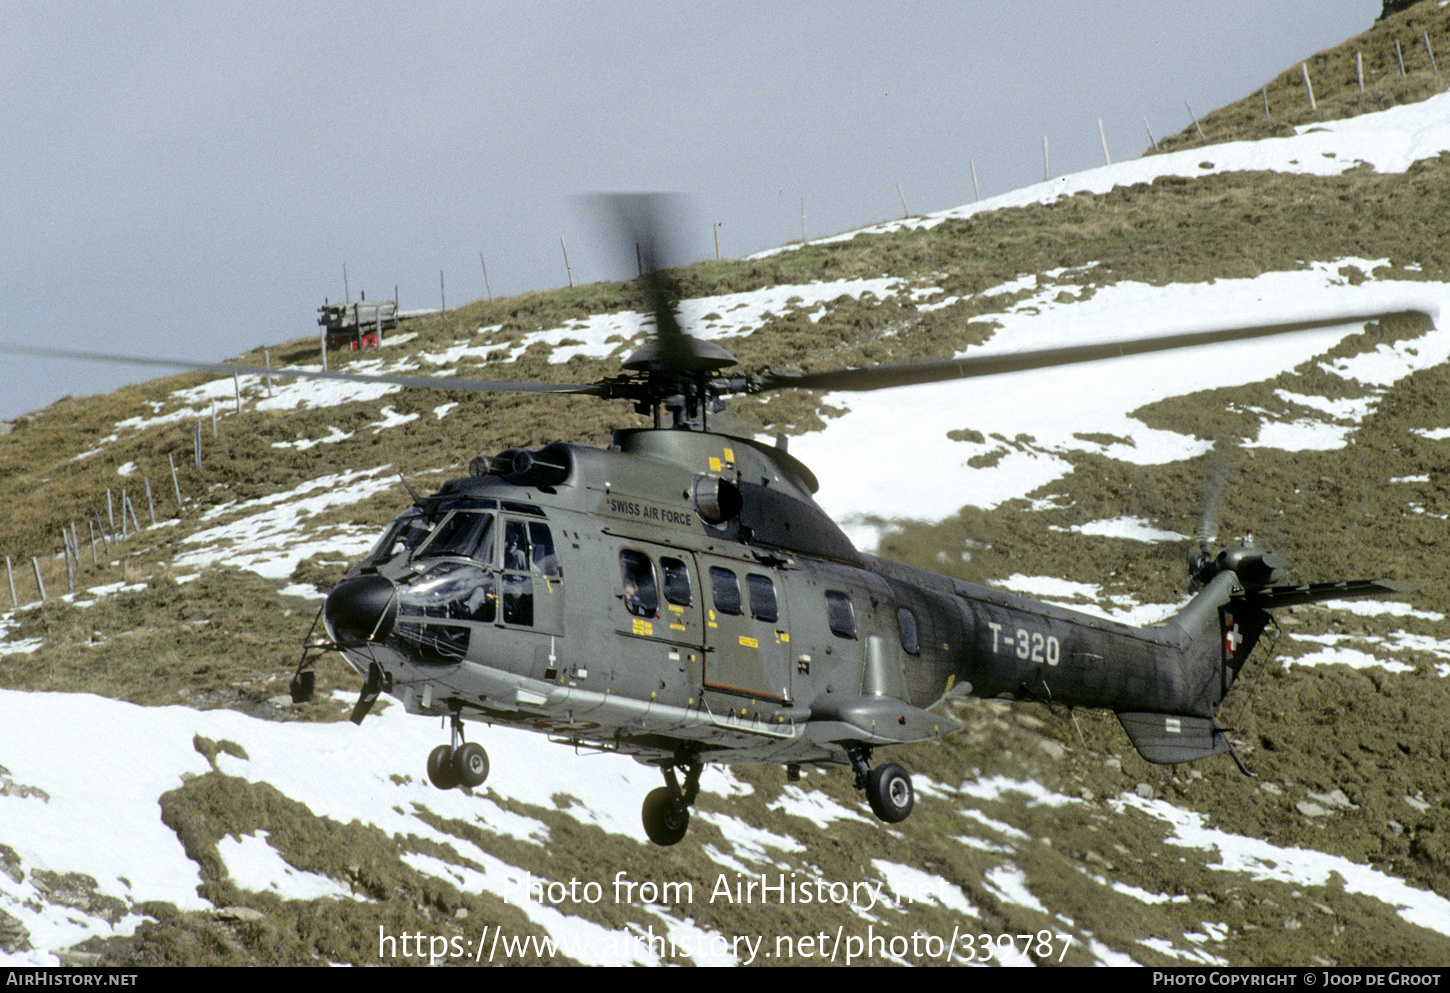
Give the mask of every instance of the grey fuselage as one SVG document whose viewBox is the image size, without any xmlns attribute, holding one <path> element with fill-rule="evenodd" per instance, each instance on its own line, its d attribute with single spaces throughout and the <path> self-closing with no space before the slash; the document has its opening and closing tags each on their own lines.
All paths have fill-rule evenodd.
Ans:
<svg viewBox="0 0 1450 993">
<path fill-rule="evenodd" d="M 610 450 L 558 443 L 533 452 L 509 451 L 408 509 L 328 600 L 328 629 L 352 665 L 417 714 L 448 714 L 539 731 L 564 742 L 619 751 L 657 764 L 688 754 L 706 762 L 847 763 L 846 749 L 931 739 L 957 726 L 929 709 L 949 695 L 972 695 L 1209 718 L 1227 687 L 1217 629 L 1232 579 L 1212 585 L 1173 621 L 1158 629 L 1138 629 L 860 554 L 813 500 L 814 475 L 785 451 L 758 442 L 693 431 L 621 431 Z M 352 607 L 347 591 L 366 587 L 373 606 Z"/>
</svg>

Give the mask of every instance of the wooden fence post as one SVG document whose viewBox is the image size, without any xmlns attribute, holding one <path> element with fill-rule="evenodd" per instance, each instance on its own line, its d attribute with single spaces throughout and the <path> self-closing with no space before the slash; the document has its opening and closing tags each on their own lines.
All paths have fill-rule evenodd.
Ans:
<svg viewBox="0 0 1450 993">
<path fill-rule="evenodd" d="M 969 163 L 974 192 L 975 201 L 980 202 L 980 195 L 977 172 L 975 167 L 975 163 L 974 159 L 969 159 Z"/>
<path fill-rule="evenodd" d="M 170 466 L 176 500 L 178 505 L 178 515 L 179 517 L 183 506 L 176 469 L 174 463 L 174 457 L 168 452 L 168 459 Z"/>
<path fill-rule="evenodd" d="M 1044 134 L 1042 142 L 1044 170 L 1044 182 L 1048 182 L 1051 178 L 1048 137 Z"/>
<path fill-rule="evenodd" d="M 107 553 L 108 559 L 112 556 L 112 551 L 105 527 L 99 516 L 98 512 L 92 511 L 95 515 L 97 528 L 101 536 L 102 542 Z"/>
<path fill-rule="evenodd" d="M 1149 139 L 1152 146 L 1155 151 L 1159 149 L 1145 113 L 1142 116 Z"/>
<path fill-rule="evenodd" d="M 1105 161 L 1105 165 L 1111 165 L 1112 163 L 1109 153 L 1102 119 L 1098 119 L 1097 122 Z"/>
<path fill-rule="evenodd" d="M 1307 69 L 1307 62 L 1301 62 L 1301 71 L 1308 95 L 1311 111 L 1317 110 L 1317 106 L 1310 78 Z"/>
<path fill-rule="evenodd" d="M 14 580 L 12 562 L 10 556 L 6 556 L 7 575 L 12 601 L 15 609 L 19 608 L 19 603 Z"/>
<path fill-rule="evenodd" d="M 1185 100 L 1185 107 L 1188 111 L 1193 122 L 1196 130 L 1201 140 L 1205 142 L 1207 141 L 1206 137 L 1196 117 L 1187 102 Z"/>
<path fill-rule="evenodd" d="M 1422 31 L 1422 37 L 1430 62 L 1433 75 L 1438 75 L 1438 70 L 1428 36 L 1427 31 Z"/>
<path fill-rule="evenodd" d="M 155 513 L 153 496 L 149 477 L 145 477 L 145 488 L 148 505 L 149 514 L 152 526 L 155 526 L 157 522 Z"/>
<path fill-rule="evenodd" d="M 37 557 L 32 556 L 32 564 L 42 604 L 46 599 L 46 594 Z"/>
<path fill-rule="evenodd" d="M 1362 59 L 1362 53 L 1356 51 L 1356 68 L 1358 89 L 1361 94 L 1364 93 L 1364 81 Z"/>
<path fill-rule="evenodd" d="M 1406 75 L 1401 48 L 1399 41 L 1396 39 L 1394 42 L 1394 46 L 1401 78 L 1405 78 Z"/>
<path fill-rule="evenodd" d="M 122 505 L 123 524 L 124 523 L 125 515 L 129 512 L 135 533 L 139 534 L 141 527 L 135 511 L 134 505 L 129 499 L 127 492 L 123 488 Z"/>
</svg>

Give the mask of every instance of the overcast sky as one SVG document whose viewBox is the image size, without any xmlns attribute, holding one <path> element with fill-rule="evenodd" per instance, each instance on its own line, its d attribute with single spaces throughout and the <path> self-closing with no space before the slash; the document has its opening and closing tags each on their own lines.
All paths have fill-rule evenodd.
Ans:
<svg viewBox="0 0 1450 993">
<path fill-rule="evenodd" d="M 438 306 L 441 269 L 450 307 L 484 295 L 481 250 L 495 297 L 568 284 L 559 238 L 567 238 L 576 283 L 633 275 L 633 251 L 607 244 L 575 198 L 596 191 L 675 190 L 691 197 L 684 243 L 692 260 L 713 255 L 712 224 L 726 256 L 742 256 L 800 237 L 802 197 L 811 237 L 901 215 L 898 183 L 912 214 L 971 202 L 974 159 L 984 198 L 1042 179 L 1042 137 L 1048 137 L 1054 174 L 1101 165 L 1100 117 L 1114 160 L 1136 157 L 1147 144 L 1143 114 L 1160 137 L 1189 125 L 1186 101 L 1199 115 L 1252 92 L 1278 72 L 1371 26 L 1381 0 L 1114 0 L 1067 2 L 767 2 L 125 3 L 0 2 L 0 77 L 4 79 L 0 286 L 5 341 L 214 360 L 316 331 L 316 307 L 343 297 L 346 262 L 352 296 L 399 297 L 404 308 Z M 97 366 L 0 357 L 0 419 L 149 376 L 134 368 Z"/>
</svg>

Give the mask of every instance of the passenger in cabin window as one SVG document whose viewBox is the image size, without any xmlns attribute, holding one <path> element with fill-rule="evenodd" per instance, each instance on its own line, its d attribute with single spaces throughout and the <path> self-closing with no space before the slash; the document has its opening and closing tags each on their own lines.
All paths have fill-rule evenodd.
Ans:
<svg viewBox="0 0 1450 993">
<path fill-rule="evenodd" d="M 630 613 L 639 616 L 649 616 L 640 597 L 637 585 L 631 580 L 626 579 L 624 586 L 624 602 Z"/>
<path fill-rule="evenodd" d="M 653 566 L 649 558 L 644 553 L 630 549 L 624 549 L 620 556 L 622 581 L 624 593 L 623 600 L 628 611 L 633 615 L 645 618 L 654 618 L 658 612 L 658 589 L 655 582 Z"/>
</svg>

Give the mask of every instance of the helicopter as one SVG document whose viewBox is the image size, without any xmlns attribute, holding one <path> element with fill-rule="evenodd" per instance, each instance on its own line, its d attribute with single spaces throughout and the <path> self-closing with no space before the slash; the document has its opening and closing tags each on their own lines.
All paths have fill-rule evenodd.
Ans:
<svg viewBox="0 0 1450 993">
<path fill-rule="evenodd" d="M 334 650 L 365 680 L 351 718 L 360 725 L 383 693 L 399 700 L 408 713 L 447 719 L 450 738 L 426 756 L 427 775 L 438 789 L 479 788 L 491 772 L 487 751 L 465 737 L 468 722 L 524 728 L 575 748 L 621 753 L 660 770 L 664 783 L 644 797 L 641 822 L 650 841 L 666 847 L 684 839 L 706 765 L 775 764 L 796 782 L 804 767 L 846 768 L 877 818 L 890 825 L 906 820 L 916 803 L 911 775 L 898 763 L 872 764 L 878 749 L 946 736 L 959 725 L 933 710 L 946 699 L 973 696 L 1112 710 L 1138 753 L 1150 763 L 1175 764 L 1227 753 L 1248 773 L 1214 716 L 1278 608 L 1330 599 L 1397 594 L 1409 588 L 1386 578 L 1291 585 L 1283 558 L 1248 541 L 1213 552 L 1211 528 L 1202 527 L 1187 567 L 1195 595 L 1166 624 L 1134 627 L 863 554 L 815 501 L 818 479 L 778 438 L 774 445 L 710 430 L 727 397 L 790 389 L 865 391 L 1043 368 L 1375 320 L 1383 313 L 1220 329 L 1141 340 L 817 372 L 738 372 L 728 351 L 679 327 L 676 285 L 657 259 L 658 226 L 647 200 L 629 205 L 654 338 L 625 359 L 618 375 L 582 384 L 468 380 L 120 359 L 232 373 L 290 375 L 489 392 L 549 393 L 628 401 L 652 426 L 619 430 L 605 449 L 562 441 L 474 458 L 468 473 L 424 497 L 403 479 L 412 501 L 324 599 L 290 683 L 294 702 L 312 698 L 317 658 Z M 33 354 L 118 359 L 49 349 L 10 348 Z"/>
</svg>

